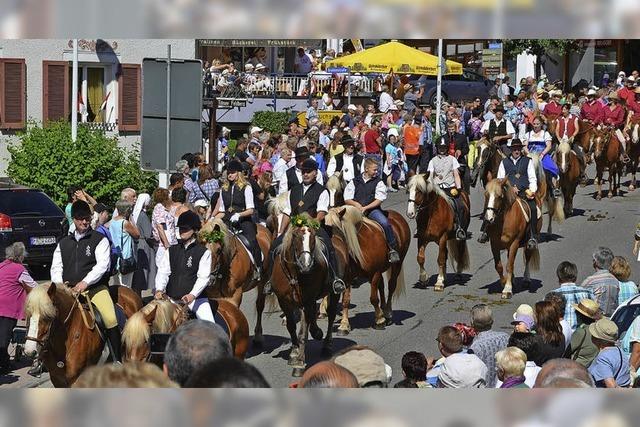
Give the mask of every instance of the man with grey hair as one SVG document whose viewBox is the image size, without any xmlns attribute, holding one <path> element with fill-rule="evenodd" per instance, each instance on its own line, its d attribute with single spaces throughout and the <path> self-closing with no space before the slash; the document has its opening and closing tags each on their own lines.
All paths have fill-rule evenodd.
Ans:
<svg viewBox="0 0 640 427">
<path fill-rule="evenodd" d="M 595 387 L 592 376 L 589 373 L 586 368 L 575 361 L 568 359 L 553 359 L 544 364 L 537 377 L 534 388 L 591 388 Z"/>
<path fill-rule="evenodd" d="M 191 169 L 187 160 L 181 159 L 176 164 L 176 171 L 184 176 L 183 187 L 188 193 L 188 197 L 191 197 L 195 190 L 195 184 L 190 175 Z"/>
<path fill-rule="evenodd" d="M 180 326 L 170 338 L 165 349 L 163 370 L 169 378 L 183 387 L 192 373 L 204 366 L 217 360 L 233 356 L 228 336 L 220 326 L 204 320 L 191 320 Z"/>
<path fill-rule="evenodd" d="M 618 306 L 619 282 L 614 275 L 609 272 L 609 269 L 614 256 L 613 252 L 608 247 L 598 247 L 593 254 L 593 265 L 595 273 L 585 279 L 582 283 L 582 287 L 592 292 L 602 311 L 604 316 L 610 317 Z"/>
<path fill-rule="evenodd" d="M 484 362 L 487 367 L 486 376 L 486 388 L 494 388 L 496 383 L 496 363 L 495 354 L 499 351 L 507 347 L 509 339 L 509 335 L 504 332 L 492 331 L 493 321 L 492 310 L 487 304 L 476 304 L 471 311 L 471 324 L 478 333 L 474 339 L 469 349 Z"/>
</svg>

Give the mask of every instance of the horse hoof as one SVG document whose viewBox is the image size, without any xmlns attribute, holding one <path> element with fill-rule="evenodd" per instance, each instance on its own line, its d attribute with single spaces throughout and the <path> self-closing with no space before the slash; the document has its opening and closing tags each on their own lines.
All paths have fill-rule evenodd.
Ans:
<svg viewBox="0 0 640 427">
<path fill-rule="evenodd" d="M 336 335 L 339 336 L 345 336 L 349 335 L 350 331 L 349 329 L 339 329 L 336 331 Z"/>
<path fill-rule="evenodd" d="M 511 292 L 505 293 L 503 292 L 501 296 L 501 299 L 510 299 L 512 298 L 512 294 Z"/>
<path fill-rule="evenodd" d="M 385 326 L 390 326 L 394 324 L 393 319 L 391 318 L 386 318 L 385 322 Z"/>
<path fill-rule="evenodd" d="M 444 289 L 444 285 L 437 285 L 437 283 L 434 287 L 434 291 L 438 292 L 442 292 Z"/>
<path fill-rule="evenodd" d="M 373 329 L 378 330 L 384 330 L 386 326 L 386 322 L 384 322 L 380 324 L 377 323 L 373 325 Z"/>
<path fill-rule="evenodd" d="M 313 327 L 310 329 L 310 333 L 313 338 L 317 340 L 322 340 L 323 336 L 323 332 L 322 331 L 319 327 L 315 326 L 317 327 Z"/>
<path fill-rule="evenodd" d="M 613 193 L 610 192 L 610 194 L 609 192 L 607 196 L 610 200 L 613 196 Z"/>
<path fill-rule="evenodd" d="M 634 191 L 635 190 L 635 186 L 631 185 L 628 187 L 629 192 L 630 191 Z"/>
<path fill-rule="evenodd" d="M 319 313 L 317 317 L 320 320 L 325 319 L 327 318 L 327 314 L 325 313 Z"/>
<path fill-rule="evenodd" d="M 305 368 L 303 367 L 294 367 L 292 371 L 292 376 L 295 377 L 302 377 L 305 371 Z"/>
</svg>

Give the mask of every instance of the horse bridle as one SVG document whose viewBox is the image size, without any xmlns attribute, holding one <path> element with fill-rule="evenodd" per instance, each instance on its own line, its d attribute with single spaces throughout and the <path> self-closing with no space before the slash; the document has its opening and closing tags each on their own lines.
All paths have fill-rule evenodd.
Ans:
<svg viewBox="0 0 640 427">
<path fill-rule="evenodd" d="M 43 338 L 32 337 L 28 335 L 26 336 L 25 341 L 35 341 L 38 345 L 42 347 L 42 351 L 43 353 L 47 351 L 48 344 L 53 324 L 53 321 L 52 321 L 43 337 Z M 78 296 L 76 296 L 69 312 L 63 322 L 63 326 L 68 322 L 76 306 L 79 302 Z"/>
</svg>

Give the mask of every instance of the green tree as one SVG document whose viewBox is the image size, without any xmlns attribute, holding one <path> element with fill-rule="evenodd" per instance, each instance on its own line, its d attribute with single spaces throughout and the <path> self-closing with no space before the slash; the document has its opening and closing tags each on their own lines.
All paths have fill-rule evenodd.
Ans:
<svg viewBox="0 0 640 427">
<path fill-rule="evenodd" d="M 568 39 L 508 39 L 503 41 L 503 55 L 510 57 L 514 57 L 522 53 L 530 54 L 536 56 L 535 79 L 539 78 L 542 64 L 543 57 L 553 54 L 558 54 L 563 55 L 572 51 L 577 51 L 580 47 L 578 40 Z"/>
<path fill-rule="evenodd" d="M 290 118 L 293 116 L 286 112 L 262 111 L 258 111 L 254 113 L 251 121 L 252 125 L 260 127 L 272 133 L 282 133 L 286 132 Z"/>
<path fill-rule="evenodd" d="M 158 185 L 155 173 L 143 172 L 140 168 L 138 148 L 130 151 L 118 146 L 116 137 L 106 137 L 102 132 L 90 130 L 79 125 L 76 142 L 72 142 L 70 125 L 67 121 L 50 122 L 45 128 L 33 122 L 29 123 L 25 132 L 19 134 L 20 142 L 9 145 L 8 150 L 11 155 L 7 171 L 8 175 L 17 183 L 40 189 L 50 196 L 61 207 L 67 202 L 66 190 L 69 185 L 80 185 L 95 199 L 106 204 L 113 206 L 118 199 L 121 190 L 130 187 L 142 192 L 152 192 Z"/>
</svg>

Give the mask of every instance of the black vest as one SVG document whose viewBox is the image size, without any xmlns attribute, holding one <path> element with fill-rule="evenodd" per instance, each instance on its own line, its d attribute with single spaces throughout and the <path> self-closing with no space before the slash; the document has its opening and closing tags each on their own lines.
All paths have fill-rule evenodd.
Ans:
<svg viewBox="0 0 640 427">
<path fill-rule="evenodd" d="M 529 164 L 530 158 L 525 156 L 521 156 L 514 165 L 511 158 L 503 159 L 503 165 L 506 176 L 510 183 L 515 186 L 520 190 L 524 190 L 529 188 L 529 180 L 527 170 Z"/>
<path fill-rule="evenodd" d="M 295 172 L 296 171 L 296 167 L 294 165 L 293 167 L 289 168 L 286 173 L 288 188 L 290 191 L 293 187 L 301 182 L 298 178 Z"/>
<path fill-rule="evenodd" d="M 84 279 L 97 263 L 95 255 L 96 248 L 105 236 L 93 230 L 91 230 L 77 242 L 73 235 L 65 236 L 59 243 L 63 265 L 63 281 L 68 282 L 71 287 Z M 95 286 L 100 285 L 108 285 L 109 277 L 108 271 L 99 281 Z"/>
<path fill-rule="evenodd" d="M 317 203 L 321 194 L 325 190 L 324 186 L 315 181 L 314 182 L 303 196 L 303 184 L 296 184 L 291 190 L 290 195 L 291 215 L 298 215 L 305 212 L 315 218 L 317 214 Z"/>
<path fill-rule="evenodd" d="M 496 120 L 492 119 L 490 121 L 488 133 L 489 138 L 493 138 L 495 136 L 502 136 L 507 135 L 507 128 L 506 119 L 503 118 L 502 122 L 497 126 L 496 127 L 495 121 Z M 503 142 L 506 143 L 506 141 Z"/>
<path fill-rule="evenodd" d="M 375 193 L 377 184 L 382 180 L 379 178 L 375 178 L 368 180 L 370 181 L 365 182 L 362 175 L 358 175 L 354 180 L 355 191 L 353 200 L 359 203 L 360 205 L 365 206 L 369 204 L 375 200 Z"/>
<path fill-rule="evenodd" d="M 224 206 L 227 214 L 239 213 L 246 210 L 245 196 L 244 194 L 245 188 L 241 189 L 235 184 L 229 186 L 228 190 L 221 190 L 221 196 L 224 203 Z"/>
<path fill-rule="evenodd" d="M 191 291 L 197 279 L 197 274 L 200 261 L 206 250 L 205 246 L 197 242 L 192 244 L 186 249 L 183 244 L 174 245 L 169 248 L 169 253 L 171 273 L 169 279 L 166 290 L 166 294 L 173 299 L 180 299 Z"/>
<path fill-rule="evenodd" d="M 361 165 L 363 158 L 360 154 L 354 154 L 353 157 L 354 176 L 357 176 L 361 174 Z M 335 156 L 336 166 L 336 172 L 341 172 L 344 165 L 343 152 Z"/>
</svg>

